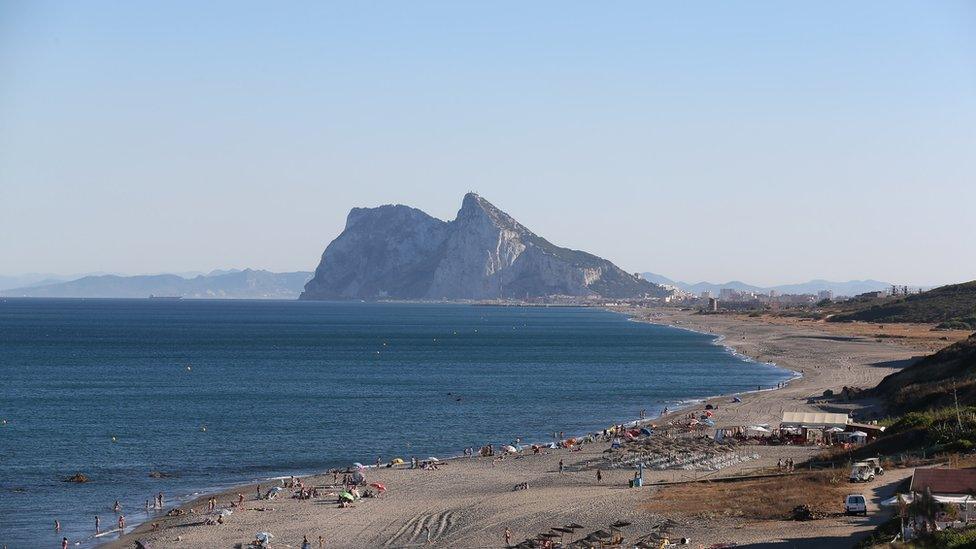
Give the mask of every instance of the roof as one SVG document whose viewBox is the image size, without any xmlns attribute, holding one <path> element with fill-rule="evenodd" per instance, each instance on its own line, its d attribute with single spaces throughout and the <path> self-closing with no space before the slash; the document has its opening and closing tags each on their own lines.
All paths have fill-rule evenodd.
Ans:
<svg viewBox="0 0 976 549">
<path fill-rule="evenodd" d="M 927 487 L 934 494 L 976 494 L 976 469 L 928 468 L 916 468 L 913 474 L 910 491 L 924 492 Z"/>
<path fill-rule="evenodd" d="M 784 412 L 783 416 L 782 423 L 809 425 L 837 425 L 842 426 L 848 424 L 849 419 L 846 414 L 815 412 Z"/>
</svg>

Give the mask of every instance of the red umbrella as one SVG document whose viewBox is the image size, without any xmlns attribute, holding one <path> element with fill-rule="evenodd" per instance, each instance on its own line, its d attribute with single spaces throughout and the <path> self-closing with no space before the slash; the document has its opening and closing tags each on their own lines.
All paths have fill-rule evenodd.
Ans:
<svg viewBox="0 0 976 549">
<path fill-rule="evenodd" d="M 381 483 L 371 483 L 369 486 L 373 487 L 380 491 L 380 492 L 384 492 L 386 490 L 385 486 Z"/>
</svg>

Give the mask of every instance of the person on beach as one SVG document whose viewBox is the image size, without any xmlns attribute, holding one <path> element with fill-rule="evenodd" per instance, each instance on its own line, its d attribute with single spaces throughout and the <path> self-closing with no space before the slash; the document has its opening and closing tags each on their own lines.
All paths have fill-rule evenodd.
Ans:
<svg viewBox="0 0 976 549">
<path fill-rule="evenodd" d="M 261 499 L 261 486 L 259 483 L 256 487 L 256 499 L 259 500 Z"/>
<path fill-rule="evenodd" d="M 120 533 L 120 534 L 124 534 L 125 526 L 125 517 L 124 515 L 120 515 L 118 519 L 118 526 Z"/>
<path fill-rule="evenodd" d="M 504 537 L 506 546 L 510 546 L 512 537 L 512 533 L 508 527 L 506 527 L 504 533 Z"/>
<path fill-rule="evenodd" d="M 164 499 L 163 492 L 159 492 L 158 497 L 160 510 L 161 509 L 164 507 Z"/>
<path fill-rule="evenodd" d="M 64 538 L 63 536 L 61 544 L 62 549 L 67 549 L 68 545 L 68 540 L 65 536 Z"/>
<path fill-rule="evenodd" d="M 61 530 L 61 526 L 59 520 L 55 519 L 54 524 L 56 533 L 60 533 Z"/>
<path fill-rule="evenodd" d="M 564 472 L 564 464 L 563 460 L 560 460 L 558 466 L 560 475 L 561 474 Z"/>
<path fill-rule="evenodd" d="M 596 476 L 598 483 L 602 483 L 602 473 L 600 469 L 597 469 L 596 474 Z"/>
<path fill-rule="evenodd" d="M 243 493 L 238 493 L 238 507 L 242 507 L 243 505 L 244 497 Z"/>
<path fill-rule="evenodd" d="M 303 541 L 301 547 L 301 549 L 311 549 L 311 546 L 309 541 L 306 534 L 306 536 L 303 536 Z"/>
<path fill-rule="evenodd" d="M 100 520 L 98 516 L 96 514 L 95 519 L 95 533 L 97 536 L 100 532 Z"/>
<path fill-rule="evenodd" d="M 145 510 L 147 515 L 149 514 L 150 510 L 149 500 L 145 500 Z"/>
</svg>

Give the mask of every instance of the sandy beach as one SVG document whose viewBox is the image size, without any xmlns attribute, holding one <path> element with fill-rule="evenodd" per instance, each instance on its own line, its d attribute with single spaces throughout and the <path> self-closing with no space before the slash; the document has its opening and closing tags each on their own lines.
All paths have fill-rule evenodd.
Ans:
<svg viewBox="0 0 976 549">
<path fill-rule="evenodd" d="M 671 483 L 777 471 L 776 463 L 783 458 L 801 462 L 819 451 L 814 447 L 782 446 L 740 446 L 731 452 L 748 458 L 717 471 L 645 470 L 645 488 L 627 488 L 635 470 L 611 467 L 606 459 L 607 441 L 583 445 L 580 450 L 555 449 L 515 456 L 459 458 L 440 462 L 437 469 L 369 468 L 366 481 L 382 483 L 388 489 L 380 497 L 359 499 L 352 507 L 338 508 L 332 474 L 303 479 L 319 489 L 319 499 L 294 500 L 289 489 L 273 501 L 257 500 L 255 484 L 217 494 L 218 508 L 228 507 L 242 492 L 245 502 L 219 525 L 206 525 L 207 496 L 182 507 L 186 515 L 154 519 L 160 529 L 151 532 L 149 522 L 107 545 L 112 548 L 133 547 L 138 539 L 155 548 L 246 547 L 259 530 L 273 533 L 272 547 L 300 547 L 305 535 L 315 548 L 321 535 L 327 547 L 503 547 L 505 528 L 511 531 L 513 544 L 571 522 L 583 526 L 562 540 L 571 541 L 620 521 L 632 523 L 620 530 L 628 544 L 664 535 L 674 540 L 687 536 L 695 544 L 777 544 L 781 546 L 849 546 L 856 535 L 870 531 L 877 517 L 832 519 L 806 523 L 779 521 L 749 521 L 732 517 L 703 519 L 684 509 L 647 509 Z M 737 353 L 799 372 L 801 376 L 780 389 L 743 394 L 738 404 L 725 395 L 708 401 L 719 406 L 714 418 L 717 427 L 779 422 L 784 411 L 838 411 L 854 409 L 852 404 L 817 402 L 827 388 L 838 393 L 843 386 L 868 388 L 941 342 L 942 333 L 913 343 L 905 338 L 881 338 L 835 332 L 821 324 L 646 309 L 626 312 L 641 320 L 717 334 Z M 905 473 L 895 471 L 882 482 L 865 488 L 880 497 Z M 687 410 L 654 420 L 659 426 L 688 414 Z M 515 486 L 524 482 L 528 489 L 513 491 Z M 827 536 L 828 541 L 813 543 L 817 536 Z"/>
</svg>

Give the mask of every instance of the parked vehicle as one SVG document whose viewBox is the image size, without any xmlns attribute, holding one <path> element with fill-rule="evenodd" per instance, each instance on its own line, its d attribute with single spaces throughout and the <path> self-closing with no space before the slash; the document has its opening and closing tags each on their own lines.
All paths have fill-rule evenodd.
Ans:
<svg viewBox="0 0 976 549">
<path fill-rule="evenodd" d="M 850 482 L 869 482 L 875 479 L 875 470 L 873 465 L 863 461 L 854 463 L 849 478 Z"/>
<path fill-rule="evenodd" d="M 876 476 L 883 476 L 885 471 L 884 470 L 880 463 L 880 458 L 869 458 L 864 460 L 864 462 L 870 464 L 873 468 Z"/>
<path fill-rule="evenodd" d="M 864 516 L 867 516 L 866 500 L 864 495 L 860 494 L 850 494 L 845 497 L 844 504 L 845 514 L 852 515 L 860 514 Z"/>
</svg>

